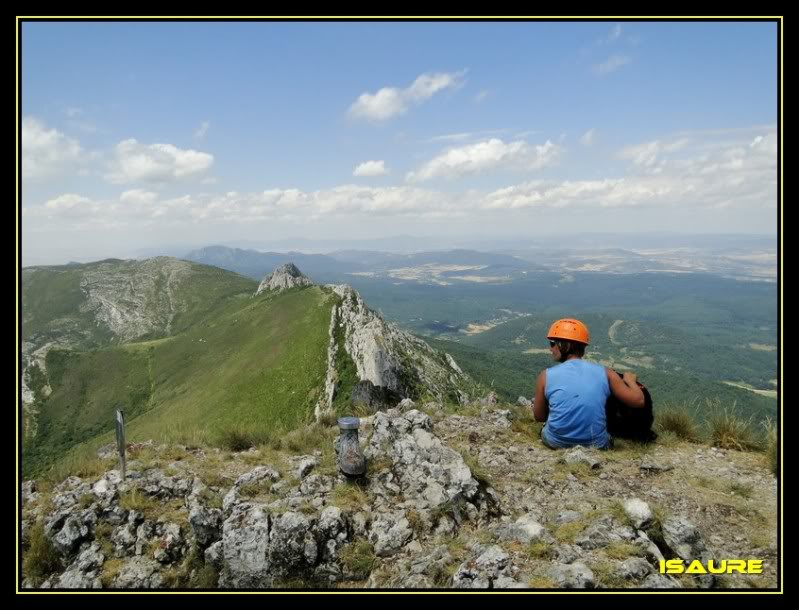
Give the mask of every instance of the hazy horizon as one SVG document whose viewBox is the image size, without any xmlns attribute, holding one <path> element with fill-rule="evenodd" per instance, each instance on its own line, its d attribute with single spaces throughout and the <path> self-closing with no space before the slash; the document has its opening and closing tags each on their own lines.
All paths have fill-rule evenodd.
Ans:
<svg viewBox="0 0 799 610">
<path fill-rule="evenodd" d="M 216 246 L 263 253 L 329 254 L 344 250 L 371 251 L 384 253 L 405 254 L 463 249 L 481 252 L 495 252 L 512 249 L 544 249 L 556 251 L 606 248 L 637 250 L 649 248 L 709 250 L 719 248 L 778 248 L 777 235 L 750 233 L 726 234 L 703 234 L 652 232 L 626 233 L 589 233 L 575 234 L 565 241 L 556 236 L 527 238 L 518 235 L 445 237 L 432 235 L 405 235 L 399 234 L 373 239 L 315 239 L 300 237 L 267 241 L 235 240 L 189 243 L 174 242 L 131 249 L 110 247 L 89 252 L 77 248 L 26 255 L 23 249 L 22 267 L 46 265 L 61 265 L 73 262 L 86 263 L 110 258 L 123 259 L 139 259 L 157 256 L 172 256 L 180 258 L 193 251 Z"/>
</svg>

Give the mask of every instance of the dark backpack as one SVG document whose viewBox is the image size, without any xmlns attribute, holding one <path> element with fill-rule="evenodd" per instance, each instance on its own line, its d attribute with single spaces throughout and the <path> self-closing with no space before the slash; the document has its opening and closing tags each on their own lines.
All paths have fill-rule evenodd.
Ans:
<svg viewBox="0 0 799 610">
<path fill-rule="evenodd" d="M 651 396 L 646 387 L 640 383 L 638 384 L 644 394 L 645 402 L 644 408 L 633 408 L 625 405 L 611 394 L 606 403 L 606 417 L 608 433 L 613 437 L 635 440 L 641 442 L 653 442 L 658 436 L 651 428 L 654 421 L 653 404 Z M 621 373 L 614 371 L 621 377 Z"/>
</svg>

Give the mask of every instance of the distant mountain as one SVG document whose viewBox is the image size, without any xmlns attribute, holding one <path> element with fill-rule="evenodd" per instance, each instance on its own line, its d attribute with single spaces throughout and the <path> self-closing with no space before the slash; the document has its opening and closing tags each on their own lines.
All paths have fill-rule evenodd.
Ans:
<svg viewBox="0 0 799 610">
<path fill-rule="evenodd" d="M 365 266 L 355 261 L 339 261 L 332 257 L 319 254 L 306 254 L 295 252 L 280 253 L 274 252 L 263 252 L 218 246 L 210 246 L 187 253 L 183 258 L 190 261 L 213 266 L 232 271 L 251 278 L 259 280 L 273 269 L 289 262 L 294 263 L 313 279 L 315 275 L 322 273 L 344 273 L 363 270 Z"/>
</svg>

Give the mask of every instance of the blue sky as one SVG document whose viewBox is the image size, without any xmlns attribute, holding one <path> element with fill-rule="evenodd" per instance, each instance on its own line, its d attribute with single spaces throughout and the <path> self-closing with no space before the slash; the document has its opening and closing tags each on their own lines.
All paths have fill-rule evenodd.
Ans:
<svg viewBox="0 0 799 610">
<path fill-rule="evenodd" d="M 189 22 L 127 23 L 22 23 L 22 88 L 23 260 L 33 263 L 127 255 L 137 248 L 183 243 L 208 244 L 234 240 L 271 240 L 295 237 L 360 238 L 406 234 L 491 236 L 594 231 L 777 232 L 777 27 L 775 23 L 606 22 L 426 23 L 363 23 Z"/>
</svg>

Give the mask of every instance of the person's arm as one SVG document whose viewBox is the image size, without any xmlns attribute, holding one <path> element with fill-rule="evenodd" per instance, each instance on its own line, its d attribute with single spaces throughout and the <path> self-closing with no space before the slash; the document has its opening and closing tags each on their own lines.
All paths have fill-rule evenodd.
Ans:
<svg viewBox="0 0 799 610">
<path fill-rule="evenodd" d="M 546 374 L 546 369 L 542 370 L 537 379 L 534 402 L 533 411 L 535 420 L 539 422 L 545 422 L 547 421 L 549 409 L 548 402 L 545 396 Z"/>
<path fill-rule="evenodd" d="M 643 392 L 636 382 L 638 377 L 632 372 L 625 372 L 621 378 L 615 371 L 606 368 L 606 372 L 608 379 L 611 393 L 618 399 L 627 406 L 633 408 L 644 408 L 645 404 L 645 398 Z"/>
</svg>

